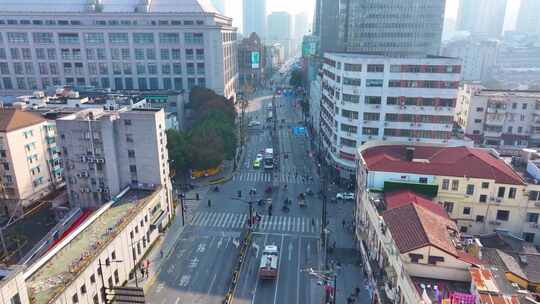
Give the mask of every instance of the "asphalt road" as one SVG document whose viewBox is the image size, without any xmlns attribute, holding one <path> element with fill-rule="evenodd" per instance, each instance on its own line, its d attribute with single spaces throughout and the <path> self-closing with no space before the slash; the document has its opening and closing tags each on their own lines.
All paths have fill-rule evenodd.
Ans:
<svg viewBox="0 0 540 304">
<path fill-rule="evenodd" d="M 308 152 L 309 144 L 307 137 L 294 135 L 293 129 L 301 119 L 299 107 L 294 99 L 286 97 L 276 97 L 276 112 L 279 123 L 276 131 L 271 131 L 272 124 L 266 122 L 267 105 L 273 103 L 271 94 L 268 90 L 250 100 L 246 112 L 248 120 L 260 120 L 262 125 L 248 130 L 245 159 L 232 180 L 220 186 L 218 193 L 206 188 L 205 199 L 196 209 L 191 220 L 178 239 L 156 279 L 154 287 L 147 296 L 147 302 L 153 304 L 207 304 L 222 303 L 238 253 L 238 243 L 241 233 L 245 229 L 249 211 L 247 202 L 269 197 L 273 199 L 273 209 L 270 217 L 267 207 L 253 204 L 255 211 L 262 215 L 262 220 L 254 230 L 253 246 L 249 250 L 246 262 L 240 276 L 240 282 L 235 297 L 235 303 L 294 303 L 303 304 L 320 302 L 323 290 L 317 284 L 317 279 L 310 277 L 302 270 L 308 268 L 320 268 L 322 260 L 320 252 L 321 214 L 321 200 L 315 195 L 306 197 L 307 207 L 299 207 L 297 195 L 309 188 L 318 193 L 319 183 L 313 162 Z M 265 244 L 276 244 L 280 251 L 278 279 L 270 281 L 260 281 L 257 273 L 261 251 Z M 260 151 L 273 146 L 276 142 L 279 146 L 273 149 L 285 152 L 277 156 L 279 169 L 268 171 L 253 168 L 252 162 Z M 281 209 L 284 199 L 291 199 L 293 203 L 288 212 Z M 247 194 L 251 188 L 257 189 L 257 194 L 251 197 Z M 272 193 L 266 194 L 264 190 L 269 186 L 273 187 Z M 206 199 L 211 199 L 211 207 L 207 206 Z M 242 191 L 242 197 L 238 199 L 238 191 Z M 272 139 L 272 135 L 277 135 L 277 141 Z"/>
</svg>

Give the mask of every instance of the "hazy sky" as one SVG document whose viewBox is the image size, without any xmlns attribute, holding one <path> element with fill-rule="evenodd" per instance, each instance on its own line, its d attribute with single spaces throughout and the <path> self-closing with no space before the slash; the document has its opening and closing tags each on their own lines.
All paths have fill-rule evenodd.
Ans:
<svg viewBox="0 0 540 304">
<path fill-rule="evenodd" d="M 267 12 L 270 13 L 274 11 L 287 11 L 292 14 L 296 14 L 305 11 L 308 15 L 311 24 L 314 11 L 314 6 L 315 0 L 267 0 Z M 507 11 L 507 15 L 505 21 L 505 30 L 510 30 L 515 28 L 515 22 L 519 8 L 520 0 L 507 0 L 508 4 Z M 232 12 L 230 16 L 234 18 L 234 24 L 241 29 L 242 27 L 242 0 L 229 0 L 227 8 L 227 12 Z M 456 19 L 459 4 L 459 0 L 447 0 L 446 17 Z"/>
</svg>

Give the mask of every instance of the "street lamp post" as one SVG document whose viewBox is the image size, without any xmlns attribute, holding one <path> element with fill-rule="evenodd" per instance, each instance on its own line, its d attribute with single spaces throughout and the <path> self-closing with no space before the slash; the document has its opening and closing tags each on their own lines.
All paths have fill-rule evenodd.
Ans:
<svg viewBox="0 0 540 304">
<path fill-rule="evenodd" d="M 316 270 L 311 268 L 301 270 L 302 272 L 306 272 L 309 275 L 320 279 L 324 282 L 325 290 L 325 304 L 336 304 L 337 282 L 337 275 L 336 271 L 332 270 Z M 333 286 L 328 283 L 333 282 Z"/>
<path fill-rule="evenodd" d="M 177 194 L 180 201 L 181 212 L 182 222 L 182 226 L 186 225 L 185 224 L 185 210 L 184 201 L 198 201 L 199 199 L 199 195 L 197 192 L 195 198 L 187 198 L 185 197 L 185 193 L 181 190 L 176 192 L 179 194 Z"/>
</svg>

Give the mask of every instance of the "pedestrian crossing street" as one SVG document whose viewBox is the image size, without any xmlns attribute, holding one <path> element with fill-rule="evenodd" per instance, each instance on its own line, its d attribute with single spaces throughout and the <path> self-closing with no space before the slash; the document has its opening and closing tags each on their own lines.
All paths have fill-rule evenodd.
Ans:
<svg viewBox="0 0 540 304">
<path fill-rule="evenodd" d="M 233 176 L 233 181 L 250 182 L 272 182 L 272 173 L 263 171 L 257 172 L 251 172 L 242 172 Z M 311 183 L 310 178 L 306 179 L 304 175 L 300 174 L 296 175 L 292 173 L 282 172 L 278 172 L 276 176 L 278 182 L 292 184 L 307 184 Z"/>
<path fill-rule="evenodd" d="M 259 231 L 270 232 L 297 233 L 320 233 L 321 221 L 317 217 L 312 224 L 312 218 L 295 216 L 272 216 L 262 215 L 260 222 L 255 229 Z M 198 212 L 195 215 L 191 223 L 192 226 L 223 228 L 242 228 L 245 226 L 248 216 L 247 214 L 239 213 L 205 212 Z"/>
</svg>

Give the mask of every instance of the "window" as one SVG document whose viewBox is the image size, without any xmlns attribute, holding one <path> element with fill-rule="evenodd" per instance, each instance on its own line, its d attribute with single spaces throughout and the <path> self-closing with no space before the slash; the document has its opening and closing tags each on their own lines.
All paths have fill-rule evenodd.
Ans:
<svg viewBox="0 0 540 304">
<path fill-rule="evenodd" d="M 168 49 L 160 49 L 160 56 L 161 60 L 169 60 L 170 58 L 170 50 Z"/>
<path fill-rule="evenodd" d="M 509 188 L 508 198 L 512 199 L 516 198 L 516 191 L 517 191 L 515 187 L 510 187 L 512 188 Z"/>
<path fill-rule="evenodd" d="M 487 195 L 483 194 L 481 196 L 480 194 L 479 201 L 479 202 L 484 203 L 488 202 L 487 201 Z"/>
<path fill-rule="evenodd" d="M 367 79 L 366 82 L 366 87 L 382 87 L 383 85 L 383 80 L 381 79 Z"/>
<path fill-rule="evenodd" d="M 443 179 L 441 187 L 444 190 L 449 190 L 449 186 L 450 180 L 448 179 Z"/>
<path fill-rule="evenodd" d="M 92 274 L 90 277 L 90 281 L 93 285 L 96 281 L 96 279 L 95 274 Z"/>
<path fill-rule="evenodd" d="M 128 44 L 129 42 L 129 40 L 128 33 L 109 33 L 109 42 L 112 44 Z"/>
<path fill-rule="evenodd" d="M 469 195 L 473 195 L 474 193 L 474 185 L 472 184 L 468 184 L 466 190 L 466 194 Z"/>
<path fill-rule="evenodd" d="M 59 44 L 79 44 L 80 42 L 78 33 L 60 33 L 58 34 Z"/>
<path fill-rule="evenodd" d="M 367 69 L 368 72 L 384 72 L 384 65 L 380 64 L 368 64 Z"/>
<path fill-rule="evenodd" d="M 112 260 L 116 260 L 116 254 L 114 250 L 111 252 L 111 258 Z"/>
<path fill-rule="evenodd" d="M 471 213 L 471 208 L 469 207 L 464 207 L 463 210 L 463 214 L 466 215 L 470 215 Z"/>
<path fill-rule="evenodd" d="M 477 215 L 475 221 L 479 223 L 483 223 L 484 221 L 484 216 L 482 215 Z"/>
<path fill-rule="evenodd" d="M 159 42 L 163 44 L 176 44 L 180 42 L 180 38 L 178 33 L 159 33 Z"/>
<path fill-rule="evenodd" d="M 81 294 L 84 294 L 82 295 L 86 294 L 87 290 L 85 284 L 83 284 L 80 288 Z"/>
<path fill-rule="evenodd" d="M 99 304 L 99 298 L 97 294 L 96 293 L 93 297 L 93 302 L 91 303 L 95 304 Z"/>
<path fill-rule="evenodd" d="M 523 239 L 527 242 L 533 243 L 534 242 L 535 234 L 533 233 L 524 232 L 523 235 Z"/>
<path fill-rule="evenodd" d="M 525 103 L 522 104 L 522 109 L 525 110 L 527 109 L 527 104 Z"/>
<path fill-rule="evenodd" d="M 409 257 L 411 261 L 411 263 L 418 263 L 423 257 L 423 255 L 419 254 L 409 253 Z"/>
<path fill-rule="evenodd" d="M 482 123 L 482 120 L 480 119 L 475 119 L 474 122 L 477 123 Z"/>
<path fill-rule="evenodd" d="M 114 280 L 115 284 L 119 284 L 120 280 L 119 279 L 119 274 L 118 270 L 115 270 L 114 273 Z"/>
<path fill-rule="evenodd" d="M 483 112 L 484 110 L 484 108 L 482 107 L 477 107 L 476 110 L 476 112 Z"/>
<path fill-rule="evenodd" d="M 540 192 L 538 191 L 529 191 L 528 199 L 532 201 L 540 200 Z"/>
<path fill-rule="evenodd" d="M 419 183 L 427 184 L 428 182 L 428 178 L 424 177 L 420 177 L 419 179 Z"/>
<path fill-rule="evenodd" d="M 481 186 L 483 190 L 484 189 L 488 189 L 489 187 L 489 182 L 482 182 Z"/>
<path fill-rule="evenodd" d="M 154 42 L 154 37 L 153 33 L 134 33 L 133 36 L 133 40 L 135 44 L 144 44 L 142 45 L 153 44 Z"/>
<path fill-rule="evenodd" d="M 146 53 L 147 60 L 156 60 L 156 51 L 153 49 L 148 49 L 147 48 Z"/>
<path fill-rule="evenodd" d="M 380 105 L 381 103 L 382 97 L 380 96 L 365 96 L 365 104 L 373 104 Z"/>
<path fill-rule="evenodd" d="M 138 60 L 144 60 L 145 58 L 145 54 L 144 49 L 135 49 L 135 59 Z"/>
<path fill-rule="evenodd" d="M 539 215 L 538 213 L 527 213 L 527 222 L 530 223 L 538 223 Z"/>
<path fill-rule="evenodd" d="M 496 195 L 500 198 L 503 198 L 505 194 L 505 187 L 499 187 L 498 190 L 498 194 Z"/>
<path fill-rule="evenodd" d="M 357 103 L 359 103 L 360 96 L 359 95 L 343 94 L 342 95 L 342 100 L 346 102 Z"/>
<path fill-rule="evenodd" d="M 497 220 L 504 221 L 508 221 L 509 219 L 509 217 L 510 211 L 506 210 L 497 210 L 496 219 Z"/>
<path fill-rule="evenodd" d="M 344 66 L 345 71 L 352 71 L 361 72 L 362 70 L 362 65 L 360 64 L 351 64 L 345 63 Z"/>
<path fill-rule="evenodd" d="M 72 297 L 72 303 L 74 304 L 79 303 L 78 294 L 74 294 Z"/>
<path fill-rule="evenodd" d="M 454 205 L 454 203 L 452 202 L 444 202 L 443 205 L 444 209 L 449 213 L 452 213 Z"/>
<path fill-rule="evenodd" d="M 171 58 L 174 60 L 180 60 L 181 58 L 181 49 L 172 49 L 171 52 Z"/>
<path fill-rule="evenodd" d="M 459 187 L 459 180 L 452 180 L 452 191 L 458 191 Z"/>
<path fill-rule="evenodd" d="M 363 127 L 362 130 L 362 134 L 365 135 L 373 135 L 377 136 L 379 134 L 379 130 L 380 129 L 376 128 Z"/>
<path fill-rule="evenodd" d="M 460 233 L 466 233 L 468 229 L 466 226 L 460 226 Z"/>
<path fill-rule="evenodd" d="M 380 119 L 380 113 L 376 113 L 364 112 L 363 117 L 364 120 L 367 121 L 379 121 Z M 353 112 L 351 113 L 356 113 L 356 116 L 358 116 L 358 114 L 357 112 Z M 346 111 L 348 110 L 344 110 L 342 111 Z"/>
<path fill-rule="evenodd" d="M 185 52 L 186 60 L 194 60 L 194 56 L 193 49 L 186 49 Z"/>
<path fill-rule="evenodd" d="M 133 150 L 128 150 L 128 157 L 131 158 L 135 158 L 135 151 Z"/>
<path fill-rule="evenodd" d="M 131 126 L 132 125 L 132 121 L 128 119 L 124 120 L 124 125 L 127 126 Z"/>
<path fill-rule="evenodd" d="M 137 173 L 137 170 L 136 165 L 130 165 L 129 169 L 130 167 L 130 172 L 133 173 Z"/>
<path fill-rule="evenodd" d="M 7 33 L 8 41 L 9 43 L 18 44 L 25 44 L 29 43 L 28 34 L 29 33 L 23 32 L 9 32 Z"/>
<path fill-rule="evenodd" d="M 22 302 L 18 293 L 16 293 L 12 298 L 11 296 L 10 303 L 8 304 L 21 304 Z"/>
<path fill-rule="evenodd" d="M 186 44 L 203 44 L 203 33 L 184 33 L 184 39 Z"/>
<path fill-rule="evenodd" d="M 54 43 L 53 39 L 53 35 L 52 33 L 44 32 L 37 32 L 32 34 L 33 36 L 34 43 L 41 44 L 50 44 Z"/>
<path fill-rule="evenodd" d="M 360 86 L 361 84 L 361 79 L 352 78 L 344 77 L 343 80 L 343 84 L 345 85 Z"/>
<path fill-rule="evenodd" d="M 104 34 L 102 33 L 84 33 L 83 35 L 85 43 L 85 44 L 90 45 L 97 45 L 104 44 Z"/>
</svg>

